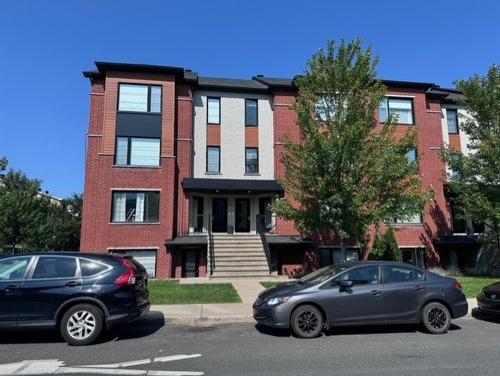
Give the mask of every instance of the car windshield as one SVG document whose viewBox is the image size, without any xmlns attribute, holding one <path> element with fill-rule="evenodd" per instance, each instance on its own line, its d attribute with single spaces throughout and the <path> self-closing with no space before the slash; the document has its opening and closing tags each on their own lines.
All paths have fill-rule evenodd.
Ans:
<svg viewBox="0 0 500 376">
<path fill-rule="evenodd" d="M 306 284 L 311 285 L 320 283 L 326 280 L 332 276 L 341 272 L 347 269 L 347 266 L 343 265 L 331 266 L 327 266 L 323 268 L 308 274 L 299 279 L 298 282 L 302 284 Z"/>
</svg>

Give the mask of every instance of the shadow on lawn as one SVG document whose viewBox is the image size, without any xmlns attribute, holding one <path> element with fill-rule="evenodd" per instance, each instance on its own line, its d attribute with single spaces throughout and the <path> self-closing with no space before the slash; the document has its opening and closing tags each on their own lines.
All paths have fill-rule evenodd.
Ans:
<svg viewBox="0 0 500 376">
<path fill-rule="evenodd" d="M 322 336 L 348 335 L 371 334 L 380 334 L 403 333 L 411 333 L 424 332 L 419 325 L 368 325 L 364 326 L 357 326 L 335 327 L 323 332 Z M 293 336 L 290 330 L 284 329 L 279 329 L 267 327 L 256 323 L 255 328 L 261 333 L 267 335 L 278 337 L 291 337 Z M 450 332 L 458 330 L 461 330 L 461 327 L 452 323 L 449 329 Z"/>
</svg>

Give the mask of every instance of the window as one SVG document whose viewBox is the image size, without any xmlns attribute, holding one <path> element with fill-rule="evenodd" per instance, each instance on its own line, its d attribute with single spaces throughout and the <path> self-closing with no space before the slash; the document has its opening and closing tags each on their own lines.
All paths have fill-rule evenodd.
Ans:
<svg viewBox="0 0 500 376">
<path fill-rule="evenodd" d="M 257 126 L 258 124 L 258 101 L 255 99 L 245 99 L 245 126 Z"/>
<path fill-rule="evenodd" d="M 406 219 L 396 219 L 398 218 L 393 219 L 392 223 L 395 224 L 421 224 L 422 222 L 422 216 L 420 213 L 411 216 Z"/>
<path fill-rule="evenodd" d="M 425 279 L 425 273 L 416 269 L 408 267 L 400 266 L 383 266 L 383 275 L 385 284 L 396 283 L 400 283 L 416 281 L 421 281 Z"/>
<path fill-rule="evenodd" d="M 318 96 L 315 105 L 315 110 L 317 119 L 323 122 L 330 120 L 334 118 L 337 112 L 338 104 L 340 104 L 345 110 L 347 107 L 347 102 L 346 98 L 340 96 L 340 95 L 334 96 Z"/>
<path fill-rule="evenodd" d="M 413 114 L 413 99 L 391 98 L 386 97 L 382 101 L 379 108 L 379 122 L 388 122 L 389 114 L 397 117 L 396 124 L 406 124 L 410 125 L 414 123 Z"/>
<path fill-rule="evenodd" d="M 219 125 L 220 123 L 220 98 L 214 97 L 208 97 L 207 100 L 207 123 L 210 124 L 214 124 Z"/>
<path fill-rule="evenodd" d="M 148 222 L 159 222 L 159 192 L 150 191 L 148 192 L 113 192 L 113 199 L 112 222 L 137 222 L 141 223 Z"/>
<path fill-rule="evenodd" d="M 448 133 L 453 134 L 459 134 L 458 117 L 457 110 L 449 109 L 447 109 L 446 112 L 447 119 Z"/>
<path fill-rule="evenodd" d="M 94 261 L 84 259 L 80 259 L 80 265 L 81 273 L 83 277 L 87 277 L 94 276 L 105 271 L 111 269 L 108 266 Z"/>
<path fill-rule="evenodd" d="M 161 86 L 155 85 L 122 84 L 119 84 L 119 97 L 118 110 L 121 111 L 142 112 L 161 113 L 161 104 L 162 90 Z"/>
<path fill-rule="evenodd" d="M 408 163 L 412 163 L 417 161 L 417 150 L 415 149 L 410 149 L 407 154 L 407 157 Z"/>
<path fill-rule="evenodd" d="M 352 281 L 354 285 L 371 285 L 379 283 L 379 266 L 377 265 L 368 266 L 360 267 L 346 271 L 346 272 L 336 277 L 332 281 L 332 286 L 338 286 L 340 283 L 340 281 Z"/>
<path fill-rule="evenodd" d="M 207 162 L 206 171 L 210 173 L 219 173 L 220 171 L 220 147 L 216 146 L 208 146 L 207 149 Z"/>
<path fill-rule="evenodd" d="M 115 159 L 115 163 L 118 165 L 154 166 L 159 166 L 160 162 L 160 139 L 152 138 L 117 137 L 117 142 Z"/>
<path fill-rule="evenodd" d="M 6 259 L 0 261 L 0 281 L 12 281 L 24 279 L 25 274 L 30 261 L 32 257 L 17 257 L 15 258 Z"/>
<path fill-rule="evenodd" d="M 76 274 L 77 267 L 76 258 L 70 257 L 61 257 L 41 256 L 38 260 L 36 267 L 33 274 L 33 279 L 43 279 L 66 278 L 74 278 Z"/>
<path fill-rule="evenodd" d="M 254 173 L 258 173 L 259 171 L 258 149 L 256 148 L 246 148 L 245 151 L 245 173 L 249 174 Z"/>
<path fill-rule="evenodd" d="M 338 248 L 324 248 L 320 250 L 320 259 L 321 267 L 332 265 L 336 265 L 341 263 L 341 250 Z M 360 259 L 360 253 L 359 249 L 346 249 L 346 261 L 356 261 Z"/>
</svg>

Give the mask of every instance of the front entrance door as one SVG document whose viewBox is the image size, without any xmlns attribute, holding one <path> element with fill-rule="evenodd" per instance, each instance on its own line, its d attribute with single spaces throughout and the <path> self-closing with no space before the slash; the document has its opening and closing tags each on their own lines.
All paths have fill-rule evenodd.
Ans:
<svg viewBox="0 0 500 376">
<path fill-rule="evenodd" d="M 212 198 L 212 232 L 227 232 L 227 198 Z"/>
<path fill-rule="evenodd" d="M 250 232 L 250 199 L 235 199 L 235 232 Z"/>
</svg>

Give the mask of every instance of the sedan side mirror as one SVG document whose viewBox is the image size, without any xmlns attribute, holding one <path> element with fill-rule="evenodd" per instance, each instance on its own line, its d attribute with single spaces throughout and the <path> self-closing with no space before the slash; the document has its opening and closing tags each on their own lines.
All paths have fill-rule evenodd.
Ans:
<svg viewBox="0 0 500 376">
<path fill-rule="evenodd" d="M 340 287 L 339 291 L 344 291 L 349 288 L 352 288 L 354 284 L 353 281 L 340 281 L 339 287 Z"/>
</svg>

